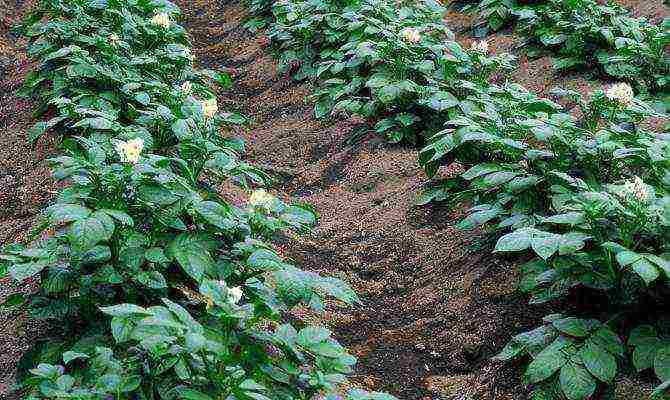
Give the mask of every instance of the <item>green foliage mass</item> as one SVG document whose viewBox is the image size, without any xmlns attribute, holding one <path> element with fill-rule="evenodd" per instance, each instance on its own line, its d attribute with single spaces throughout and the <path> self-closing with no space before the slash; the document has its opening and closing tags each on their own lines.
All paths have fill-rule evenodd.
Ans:
<svg viewBox="0 0 670 400">
<path fill-rule="evenodd" d="M 528 43 L 555 55 L 555 66 L 558 70 L 579 69 L 596 69 L 604 76 L 630 82 L 642 89 L 652 92 L 667 91 L 670 87 L 670 57 L 666 50 L 670 42 L 670 19 L 666 19 L 658 26 L 644 18 L 632 17 L 628 10 L 612 1 L 602 2 L 595 0 L 549 0 L 535 1 L 513 0 L 483 0 L 468 5 L 465 9 L 477 14 L 489 29 L 496 30 L 515 20 L 517 31 L 528 39 Z"/>
</svg>

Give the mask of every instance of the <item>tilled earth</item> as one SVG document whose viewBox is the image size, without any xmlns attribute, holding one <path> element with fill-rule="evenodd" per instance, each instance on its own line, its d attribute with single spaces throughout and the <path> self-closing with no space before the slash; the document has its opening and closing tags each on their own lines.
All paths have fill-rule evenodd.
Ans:
<svg viewBox="0 0 670 400">
<path fill-rule="evenodd" d="M 204 67 L 226 69 L 234 76 L 235 86 L 219 96 L 220 108 L 240 112 L 250 118 L 249 124 L 232 132 L 248 141 L 248 159 L 278 174 L 277 194 L 288 200 L 313 203 L 322 217 L 313 235 L 283 244 L 282 252 L 304 268 L 348 280 L 361 295 L 362 303 L 350 310 L 331 305 L 325 315 L 317 316 L 298 311 L 296 318 L 317 319 L 330 327 L 360 360 L 352 382 L 367 389 L 389 391 L 403 399 L 474 399 L 517 400 L 527 398 L 527 390 L 519 381 L 521 367 L 489 361 L 513 334 L 535 325 L 547 310 L 530 306 L 515 290 L 517 276 L 513 265 L 520 260 L 498 258 L 471 250 L 478 237 L 455 228 L 459 212 L 440 207 L 415 207 L 415 194 L 426 178 L 417 165 L 417 149 L 391 145 L 377 137 L 366 137 L 354 146 L 346 142 L 362 121 L 347 118 L 329 122 L 315 120 L 307 97 L 312 91 L 308 84 L 297 84 L 280 72 L 264 37 L 251 33 L 242 26 L 247 16 L 242 5 L 236 1 L 202 0 L 179 0 L 195 51 Z M 29 66 L 21 45 L 8 31 L 9 24 L 25 9 L 26 3 L 11 1 L 0 30 L 0 110 L 0 245 L 24 238 L 42 206 L 50 200 L 54 190 L 44 161 L 54 145 L 48 137 L 33 148 L 26 143 L 25 132 L 31 124 L 31 103 L 18 99 L 13 93 Z M 17 358 L 39 331 L 20 311 L 0 312 L 0 400 L 9 390 Z M 540 93 L 560 82 L 587 90 L 596 85 L 579 76 L 553 76 L 548 59 L 530 61 L 522 57 L 517 79 Z M 624 378 L 618 384 L 618 399 L 643 399 L 648 386 Z M 494 38 L 494 51 L 510 51 L 516 38 L 503 33 Z M 22 289 L 0 281 L 0 301 L 7 295 Z M 229 188 L 231 199 L 242 196 L 241 192 Z M 455 22 L 460 16 L 453 13 L 447 23 Z"/>
<path fill-rule="evenodd" d="M 35 146 L 31 146 L 26 139 L 26 132 L 34 122 L 32 116 L 33 102 L 18 98 L 15 93 L 20 86 L 26 73 L 33 67 L 27 58 L 23 44 L 10 31 L 11 27 L 31 5 L 32 1 L 0 0 L 0 248 L 6 244 L 23 240 L 37 219 L 40 208 L 52 198 L 54 190 L 46 160 L 53 149 L 53 142 L 49 139 L 40 140 Z M 21 310 L 0 311 L 0 395 L 0 399 L 9 392 L 13 384 L 16 361 L 31 344 L 39 331 L 39 325 L 28 319 Z M 17 285 L 7 279 L 0 279 L 0 302 L 9 295 L 18 292 L 28 292 L 31 285 Z"/>
</svg>

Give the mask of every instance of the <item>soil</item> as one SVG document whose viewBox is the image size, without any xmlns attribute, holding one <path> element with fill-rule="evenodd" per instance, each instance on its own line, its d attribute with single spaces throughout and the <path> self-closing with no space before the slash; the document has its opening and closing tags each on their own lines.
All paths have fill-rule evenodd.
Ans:
<svg viewBox="0 0 670 400">
<path fill-rule="evenodd" d="M 26 138 L 26 132 L 34 122 L 31 114 L 35 106 L 32 102 L 20 98 L 15 94 L 26 74 L 33 66 L 25 54 L 24 43 L 20 42 L 10 31 L 11 27 L 31 5 L 32 1 L 0 0 L 0 133 L 0 225 L 0 249 L 6 244 L 23 241 L 36 221 L 42 207 L 50 202 L 55 192 L 46 160 L 49 154 L 54 154 L 53 138 L 42 139 L 34 146 L 30 145 Z M 25 313 L 20 310 L 0 311 L 0 383 L 0 397 L 9 392 L 14 382 L 15 364 L 23 352 L 29 348 L 39 334 L 40 325 L 26 317 Z M 0 279 L 0 303 L 10 294 L 30 292 L 32 285 L 19 285 L 8 279 Z"/>
<path fill-rule="evenodd" d="M 402 399 L 472 399 L 519 400 L 528 398 L 528 390 L 520 382 L 521 369 L 519 365 L 494 363 L 491 359 L 513 335 L 536 325 L 548 309 L 529 306 L 514 288 L 518 279 L 514 265 L 521 260 L 499 258 L 474 249 L 480 235 L 455 229 L 460 211 L 438 206 L 415 207 L 415 194 L 426 179 L 417 164 L 417 149 L 393 145 L 376 136 L 367 136 L 352 146 L 348 140 L 363 123 L 355 119 L 338 119 L 328 122 L 314 119 L 310 101 L 304 100 L 313 90 L 308 84 L 294 82 L 279 69 L 265 38 L 242 27 L 246 16 L 244 6 L 235 0 L 177 0 L 185 13 L 184 25 L 191 34 L 195 52 L 204 67 L 228 70 L 234 76 L 234 86 L 219 95 L 219 108 L 240 112 L 251 119 L 249 124 L 226 133 L 246 139 L 248 160 L 277 174 L 276 194 L 290 201 L 312 203 L 322 217 L 314 233 L 282 243 L 280 251 L 304 268 L 350 281 L 359 294 L 362 302 L 351 309 L 329 303 L 325 315 L 314 315 L 304 310 L 296 311 L 295 318 L 319 321 L 329 326 L 359 360 L 352 384 L 371 390 L 389 391 Z M 8 27 L 27 7 L 25 2 L 11 0 L 0 28 L 0 111 L 0 233 L 0 245 L 22 240 L 34 223 L 41 208 L 52 199 L 54 188 L 44 160 L 53 150 L 53 139 L 48 137 L 32 147 L 26 143 L 25 132 L 33 122 L 29 112 L 35 105 L 20 99 L 13 94 L 29 66 L 22 44 L 9 34 Z M 0 400 L 10 389 L 16 360 L 41 329 L 18 310 L 0 313 L 0 373 Z M 516 79 L 539 93 L 567 81 L 584 91 L 596 84 L 578 76 L 554 76 L 549 60 L 522 60 Z M 630 379 L 622 379 L 617 386 L 618 399 L 643 399 L 649 386 Z M 492 40 L 492 51 L 511 51 L 517 39 L 508 33 L 500 33 Z M 30 290 L 0 280 L 0 301 L 13 292 Z M 232 202 L 242 201 L 244 195 L 239 189 L 227 187 L 225 192 Z"/>
</svg>

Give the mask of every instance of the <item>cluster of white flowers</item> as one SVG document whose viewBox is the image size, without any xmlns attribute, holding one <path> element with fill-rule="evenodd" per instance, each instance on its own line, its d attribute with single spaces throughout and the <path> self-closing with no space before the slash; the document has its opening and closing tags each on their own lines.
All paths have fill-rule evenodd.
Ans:
<svg viewBox="0 0 670 400">
<path fill-rule="evenodd" d="M 116 34 L 112 33 L 108 38 L 109 42 L 112 46 L 117 46 L 121 40 L 119 36 Z"/>
<path fill-rule="evenodd" d="M 195 59 L 195 55 L 192 54 L 190 49 L 186 47 L 184 49 L 185 56 L 191 61 L 194 61 Z"/>
<path fill-rule="evenodd" d="M 647 186 L 642 179 L 637 176 L 635 176 L 632 181 L 628 182 L 624 185 L 626 194 L 631 195 L 641 202 L 645 202 L 649 200 L 650 194 Z"/>
<path fill-rule="evenodd" d="M 276 198 L 263 189 L 259 189 L 254 191 L 251 195 L 249 199 L 249 203 L 254 207 L 261 208 L 270 208 L 275 199 Z"/>
<path fill-rule="evenodd" d="M 186 81 L 182 83 L 180 87 L 181 91 L 186 95 L 190 95 L 192 92 L 192 84 L 190 81 Z"/>
<path fill-rule="evenodd" d="M 124 142 L 121 141 L 116 143 L 115 148 L 120 157 L 122 162 L 126 162 L 134 164 L 138 162 L 139 158 L 144 146 L 144 142 L 141 138 L 137 138 Z"/>
<path fill-rule="evenodd" d="M 605 95 L 610 101 L 615 101 L 624 106 L 629 106 L 632 102 L 634 98 L 634 93 L 632 88 L 629 84 L 625 83 L 618 83 L 613 85 L 608 89 L 606 90 Z"/>
<path fill-rule="evenodd" d="M 406 27 L 401 30 L 399 34 L 402 39 L 407 42 L 412 44 L 416 44 L 420 42 L 421 40 L 421 36 L 420 32 L 416 29 L 411 27 Z"/>
<path fill-rule="evenodd" d="M 238 287 L 228 288 L 228 294 L 229 296 L 228 301 L 232 304 L 238 304 L 241 299 L 243 295 L 243 293 L 241 287 L 237 286 Z"/>
<path fill-rule="evenodd" d="M 171 25 L 171 21 L 169 15 L 166 13 L 157 13 L 159 14 L 155 14 L 151 20 L 151 23 L 154 25 L 159 26 L 165 29 L 169 29 Z"/>
<path fill-rule="evenodd" d="M 471 44 L 471 48 L 472 50 L 482 54 L 487 54 L 488 52 L 488 47 L 489 49 L 488 43 L 485 39 L 481 41 L 476 41 Z"/>
<path fill-rule="evenodd" d="M 201 105 L 203 110 L 203 115 L 207 118 L 211 118 L 217 113 L 218 109 L 217 101 L 215 97 L 210 99 L 201 101 Z"/>
</svg>

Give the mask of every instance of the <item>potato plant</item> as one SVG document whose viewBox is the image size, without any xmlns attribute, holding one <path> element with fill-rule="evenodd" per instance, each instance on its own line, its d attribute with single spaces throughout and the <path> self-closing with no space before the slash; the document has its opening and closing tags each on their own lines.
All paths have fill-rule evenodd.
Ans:
<svg viewBox="0 0 670 400">
<path fill-rule="evenodd" d="M 313 95 L 316 117 L 324 117 L 339 113 L 354 115 L 374 120 L 376 132 L 383 134 L 392 142 L 421 142 L 434 133 L 457 112 L 458 94 L 474 84 L 487 81 L 493 72 L 511 68 L 511 57 L 507 55 L 489 57 L 481 47 L 465 49 L 453 39 L 453 34 L 444 27 L 441 17 L 445 9 L 437 3 L 427 0 L 417 6 L 410 2 L 395 3 L 384 0 L 365 0 L 346 4 L 336 1 L 317 2 L 309 1 L 278 1 L 269 6 L 259 7 L 257 2 L 252 2 L 252 11 L 272 10 L 272 22 L 269 26 L 268 35 L 277 45 L 282 63 L 286 70 L 292 70 L 296 79 L 311 79 L 318 82 L 319 87 Z"/>
<path fill-rule="evenodd" d="M 515 13 L 519 19 L 518 30 L 532 40 L 556 54 L 555 65 L 558 70 L 596 67 L 607 76 L 630 82 L 654 92 L 667 90 L 670 84 L 670 58 L 665 50 L 670 43 L 670 19 L 666 19 L 659 27 L 642 18 L 630 17 L 628 10 L 612 2 L 604 5 L 594 0 L 567 1 L 563 0 L 550 0 L 545 4 L 519 8 Z"/>
<path fill-rule="evenodd" d="M 548 303 L 583 296 L 594 303 L 545 317 L 541 327 L 515 336 L 497 358 L 508 360 L 523 357 L 531 360 L 524 377 L 537 398 L 584 400 L 604 393 L 620 371 L 631 363 L 639 371 L 653 370 L 660 383 L 654 394 L 662 397 L 670 386 L 666 315 L 670 262 L 668 245 L 670 220 L 670 142 L 668 134 L 644 130 L 642 120 L 663 117 L 636 95 L 629 83 L 617 83 L 586 98 L 576 92 L 556 90 L 558 102 L 537 97 L 521 86 L 507 82 L 499 71 L 511 68 L 509 55 L 488 56 L 486 42 L 476 42 L 467 50 L 452 40 L 451 33 L 439 27 L 442 9 L 421 3 L 363 1 L 347 3 L 280 0 L 272 3 L 253 1 L 250 8 L 261 16 L 248 25 L 268 27 L 268 34 L 278 47 L 285 67 L 298 79 L 310 78 L 318 83 L 314 96 L 316 114 L 323 117 L 340 111 L 369 118 L 391 141 L 421 142 L 420 163 L 431 178 L 441 166 L 459 163 L 465 172 L 436 182 L 422 194 L 421 202 L 441 201 L 471 206 L 459 226 L 465 230 L 484 226 L 496 241 L 496 253 L 526 253 L 520 288 L 529 294 L 532 303 Z M 607 73 L 621 78 L 648 77 L 647 88 L 658 89 L 666 85 L 665 59 L 654 56 L 656 47 L 666 40 L 658 28 L 623 15 L 621 9 L 596 5 L 580 8 L 574 3 L 555 14 L 561 18 L 591 16 L 585 24 L 555 22 L 563 30 L 555 44 L 574 43 L 563 55 L 588 63 L 589 52 L 581 52 L 579 37 L 587 44 L 587 33 L 598 22 L 613 35 L 619 58 L 606 60 L 602 54 L 596 57 Z M 531 3 L 520 18 L 531 19 L 550 7 Z M 649 47 L 650 54 L 624 50 L 631 37 L 638 37 L 636 45 Z M 636 30 L 608 27 L 616 22 L 637 24 Z M 487 1 L 497 8 L 516 3 Z M 605 53 L 611 43 L 598 41 Z M 560 2 L 548 2 L 558 8 Z"/>
<path fill-rule="evenodd" d="M 647 331 L 661 332 L 653 350 L 649 347 L 633 352 L 632 362 L 640 372 L 652 367 L 663 384 L 656 391 L 660 396 L 667 388 L 667 369 L 670 365 L 662 337 L 667 334 L 663 324 L 670 273 L 669 241 L 670 237 L 670 156 L 669 135 L 645 131 L 639 124 L 644 118 L 658 115 L 648 105 L 633 96 L 631 87 L 619 84 L 584 101 L 578 93 L 563 91 L 557 93 L 569 98 L 581 109 L 579 113 L 568 113 L 558 104 L 536 98 L 514 85 L 493 89 L 507 94 L 480 104 L 470 112 L 449 122 L 446 129 L 435 135 L 422 151 L 421 160 L 430 172 L 444 159 L 455 161 L 466 167 L 465 172 L 444 181 L 425 194 L 425 202 L 433 199 L 472 205 L 459 225 L 466 230 L 485 225 L 497 239 L 495 251 L 501 253 L 529 251 L 535 258 L 521 266 L 522 278 L 520 288 L 531 295 L 531 303 L 539 304 L 562 299 L 580 293 L 598 300 L 598 304 L 588 306 L 583 317 L 548 315 L 543 326 L 515 337 L 498 357 L 505 360 L 528 354 L 532 359 L 525 376 L 528 383 L 536 386 L 536 392 L 556 390 L 570 400 L 591 398 L 599 385 L 610 383 L 616 374 L 617 366 L 629 362 L 621 337 L 635 337 L 629 328 L 641 323 L 650 326 Z M 589 309 L 592 316 L 604 319 L 606 323 L 588 317 Z M 645 360 L 640 359 L 640 351 L 647 351 Z"/>
<path fill-rule="evenodd" d="M 670 20 L 666 19 L 658 26 L 643 18 L 631 17 L 629 11 L 614 2 L 600 2 L 596 0 L 554 0 L 532 1 L 486 0 L 467 5 L 467 9 L 477 14 L 493 31 L 515 19 L 517 30 L 528 38 L 531 43 L 556 55 L 555 60 L 555 67 L 560 70 L 576 68 L 586 69 L 595 67 L 606 76 L 627 81 L 653 92 L 668 90 L 670 70 L 670 60 L 665 50 L 670 42 Z"/>
<path fill-rule="evenodd" d="M 310 205 L 287 204 L 260 188 L 252 193 L 247 204 L 233 205 L 216 186 L 230 179 L 248 188 L 266 183 L 268 175 L 241 160 L 243 142 L 222 134 L 221 126 L 242 121 L 240 116 L 219 111 L 211 83 L 228 84 L 231 78 L 215 71 L 195 69 L 185 30 L 175 22 L 180 10 L 168 0 L 42 0 L 27 18 L 21 30 L 30 40 L 29 51 L 39 65 L 28 77 L 22 94 L 39 99 L 38 115 L 45 118 L 30 131 L 29 140 L 36 140 L 48 130 L 60 134 L 62 155 L 51 159 L 54 178 L 65 183 L 54 204 L 45 209 L 44 235 L 28 245 L 9 245 L 0 256 L 0 270 L 18 281 L 39 278 L 39 291 L 25 300 L 18 294 L 5 301 L 7 306 L 26 302 L 32 315 L 52 322 L 57 332 L 26 355 L 21 364 L 30 366 L 20 382 L 30 399 L 269 399 L 310 399 L 317 395 L 334 398 L 356 361 L 324 328 L 313 326 L 294 327 L 283 316 L 298 303 L 322 312 L 326 296 L 350 305 L 358 300 L 354 292 L 342 281 L 301 270 L 279 256 L 270 242 L 281 230 L 307 231 L 318 217 Z M 393 399 L 387 394 L 350 390 L 347 399 Z"/>
</svg>

